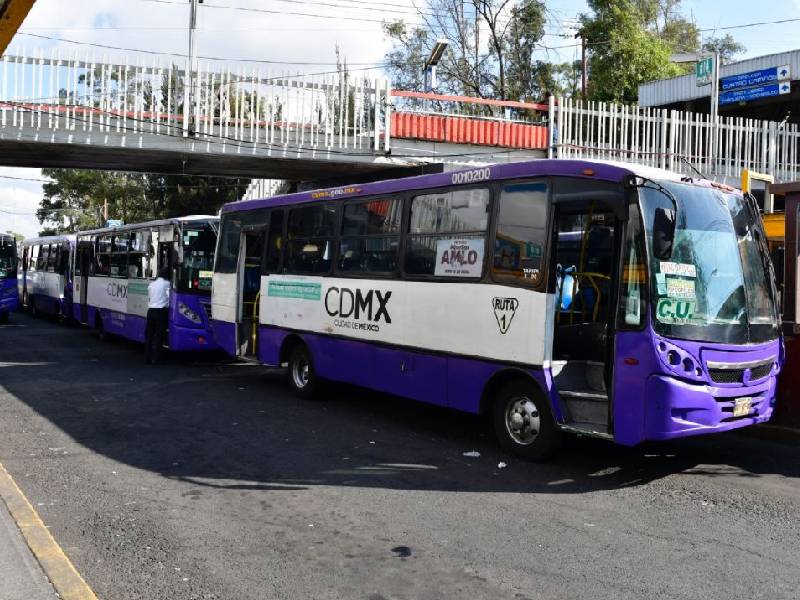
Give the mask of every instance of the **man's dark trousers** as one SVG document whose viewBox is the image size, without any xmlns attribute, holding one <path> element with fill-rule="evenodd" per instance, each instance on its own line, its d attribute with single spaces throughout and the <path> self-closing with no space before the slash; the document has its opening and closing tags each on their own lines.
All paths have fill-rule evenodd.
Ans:
<svg viewBox="0 0 800 600">
<path fill-rule="evenodd" d="M 149 308 L 147 314 L 146 337 L 146 362 L 149 364 L 157 364 L 161 357 L 162 349 L 168 323 L 168 308 Z"/>
</svg>

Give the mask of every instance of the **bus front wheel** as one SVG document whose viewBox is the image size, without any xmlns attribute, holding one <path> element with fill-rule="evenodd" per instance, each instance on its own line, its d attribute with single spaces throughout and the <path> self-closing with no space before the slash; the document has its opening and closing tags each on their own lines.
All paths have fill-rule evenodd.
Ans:
<svg viewBox="0 0 800 600">
<path fill-rule="evenodd" d="M 288 366 L 288 377 L 289 383 L 295 393 L 304 398 L 311 398 L 314 394 L 318 386 L 318 382 L 311 356 L 305 344 L 298 343 L 292 347 L 289 357 Z"/>
<path fill-rule="evenodd" d="M 547 401 L 534 387 L 533 383 L 520 380 L 508 383 L 498 391 L 493 407 L 493 422 L 495 435 L 500 446 L 505 450 L 528 461 L 544 461 L 550 458 L 558 447 L 560 435 L 556 427 Z"/>
</svg>

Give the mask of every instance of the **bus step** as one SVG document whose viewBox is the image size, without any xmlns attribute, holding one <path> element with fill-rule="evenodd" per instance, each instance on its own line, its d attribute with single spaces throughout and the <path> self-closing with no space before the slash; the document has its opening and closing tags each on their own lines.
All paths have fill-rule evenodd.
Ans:
<svg viewBox="0 0 800 600">
<path fill-rule="evenodd" d="M 583 389 L 604 393 L 606 390 L 604 379 L 604 367 L 603 363 L 591 361 L 552 361 L 551 366 L 551 370 L 556 387 L 560 389 L 584 390 Z"/>
<path fill-rule="evenodd" d="M 559 391 L 566 407 L 572 423 L 585 423 L 606 426 L 608 421 L 608 397 L 604 394 L 592 391 Z"/>
</svg>

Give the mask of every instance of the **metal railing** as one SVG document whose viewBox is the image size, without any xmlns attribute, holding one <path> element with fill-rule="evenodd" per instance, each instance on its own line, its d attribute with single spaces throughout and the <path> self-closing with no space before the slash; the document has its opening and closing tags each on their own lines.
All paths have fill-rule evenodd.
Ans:
<svg viewBox="0 0 800 600">
<path fill-rule="evenodd" d="M 649 165 L 695 176 L 694 167 L 710 177 L 729 177 L 738 179 L 745 168 L 772 175 L 779 181 L 794 181 L 800 176 L 799 155 L 800 133 L 796 124 L 730 117 L 720 117 L 714 126 L 709 115 L 673 110 L 595 102 L 584 102 L 551 98 L 550 107 L 552 122 L 549 133 L 548 156 L 558 158 L 582 158 L 611 160 Z"/>
<path fill-rule="evenodd" d="M 188 138 L 229 145 L 240 152 L 249 146 L 281 149 L 354 150 L 382 154 L 389 148 L 390 88 L 386 79 L 355 75 L 343 70 L 317 74 L 278 73 L 242 65 L 217 68 L 201 61 L 194 75 L 194 94 L 189 94 L 185 67 L 158 57 L 113 63 L 88 55 L 63 56 L 54 49 L 50 52 L 7 54 L 0 61 L 0 126 L 86 132 L 148 134 Z"/>
</svg>

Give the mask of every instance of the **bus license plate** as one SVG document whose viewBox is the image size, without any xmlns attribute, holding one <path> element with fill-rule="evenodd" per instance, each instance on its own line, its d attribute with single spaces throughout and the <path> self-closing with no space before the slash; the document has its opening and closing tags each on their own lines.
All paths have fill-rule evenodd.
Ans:
<svg viewBox="0 0 800 600">
<path fill-rule="evenodd" d="M 748 397 L 744 397 L 740 398 L 736 398 L 733 411 L 733 417 L 739 417 L 748 415 L 751 411 L 752 402 L 752 398 Z"/>
</svg>

